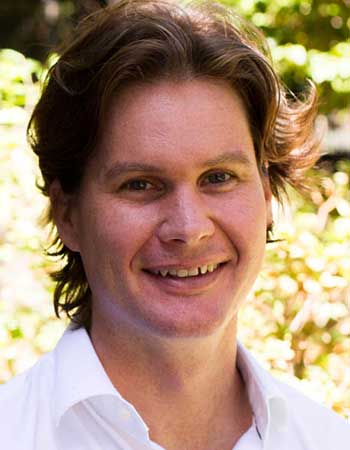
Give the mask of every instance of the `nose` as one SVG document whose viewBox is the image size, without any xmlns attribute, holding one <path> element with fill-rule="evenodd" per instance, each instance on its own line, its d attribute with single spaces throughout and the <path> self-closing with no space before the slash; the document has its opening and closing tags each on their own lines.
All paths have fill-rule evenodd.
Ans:
<svg viewBox="0 0 350 450">
<path fill-rule="evenodd" d="M 211 209 L 201 196 L 201 194 L 194 191 L 190 188 L 180 190 L 165 200 L 166 204 L 163 211 L 161 223 L 158 228 L 158 238 L 164 243 L 172 243 L 176 242 L 186 244 L 189 246 L 194 246 L 213 235 L 215 231 L 215 225 L 211 217 Z"/>
</svg>

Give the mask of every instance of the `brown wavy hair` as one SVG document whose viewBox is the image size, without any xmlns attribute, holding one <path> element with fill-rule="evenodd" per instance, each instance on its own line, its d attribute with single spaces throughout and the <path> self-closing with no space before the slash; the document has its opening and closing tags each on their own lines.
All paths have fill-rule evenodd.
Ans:
<svg viewBox="0 0 350 450">
<path fill-rule="evenodd" d="M 121 0 L 98 10 L 83 19 L 76 28 L 72 37 L 58 50 L 59 58 L 49 71 L 41 97 L 34 110 L 28 128 L 28 137 L 31 147 L 38 157 L 42 176 L 41 192 L 48 197 L 50 184 L 58 178 L 64 192 L 71 194 L 77 191 L 88 159 L 93 155 L 98 136 L 101 131 L 111 99 L 116 97 L 122 88 L 133 83 L 152 83 L 166 79 L 179 81 L 200 78 L 225 80 L 236 90 L 244 102 L 254 143 L 258 167 L 264 175 L 268 174 L 273 194 L 280 202 L 288 184 L 301 191 L 307 187 L 304 173 L 318 158 L 318 147 L 314 138 L 314 120 L 316 112 L 316 92 L 312 84 L 302 99 L 295 97 L 283 87 L 272 67 L 266 41 L 260 31 L 237 16 L 229 9 L 211 2 L 181 6 L 174 3 L 155 0 Z M 53 234 L 48 253 L 63 260 L 63 267 L 50 275 L 55 282 L 54 305 L 57 317 L 63 310 L 74 323 L 89 329 L 91 322 L 91 293 L 80 255 L 66 247 L 60 238 L 53 222 L 52 211 L 49 205 L 46 221 L 52 225 Z"/>
</svg>

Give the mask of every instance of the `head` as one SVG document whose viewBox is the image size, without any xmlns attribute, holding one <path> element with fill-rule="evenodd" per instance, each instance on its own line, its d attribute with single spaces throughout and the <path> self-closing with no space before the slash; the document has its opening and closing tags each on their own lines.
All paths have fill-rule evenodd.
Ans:
<svg viewBox="0 0 350 450">
<path fill-rule="evenodd" d="M 259 31 L 223 7 L 209 3 L 183 7 L 174 3 L 145 0 L 131 0 L 117 2 L 86 17 L 78 26 L 72 39 L 59 50 L 60 57 L 50 71 L 41 97 L 34 111 L 28 128 L 29 140 L 34 151 L 38 156 L 43 181 L 41 187 L 43 194 L 50 196 L 53 186 L 58 185 L 65 195 L 78 201 L 88 169 L 100 156 L 107 129 L 111 127 L 111 115 L 116 121 L 133 101 L 130 91 L 141 93 L 137 97 L 141 103 L 146 86 L 152 93 L 157 86 L 166 86 L 168 90 L 177 85 L 185 92 L 192 84 L 195 93 L 198 86 L 212 86 L 225 91 L 229 88 L 244 113 L 253 150 L 257 170 L 264 184 L 280 202 L 288 184 L 299 190 L 305 189 L 304 171 L 317 160 L 317 151 L 313 138 L 316 95 L 312 86 L 303 101 L 296 99 L 285 91 L 271 65 L 265 40 Z M 53 274 L 56 285 L 54 299 L 56 314 L 63 310 L 78 324 L 89 328 L 91 321 L 91 291 L 80 251 L 62 240 L 60 234 L 55 230 L 52 243 L 55 255 L 63 259 L 64 267 Z M 52 203 L 46 219 L 54 224 Z M 266 232 L 271 224 L 266 223 Z"/>
</svg>

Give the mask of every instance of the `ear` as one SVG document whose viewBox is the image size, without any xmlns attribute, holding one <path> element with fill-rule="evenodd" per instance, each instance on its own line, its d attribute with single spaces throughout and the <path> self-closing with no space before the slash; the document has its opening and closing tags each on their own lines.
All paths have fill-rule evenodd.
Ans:
<svg viewBox="0 0 350 450">
<path fill-rule="evenodd" d="M 272 205 L 272 194 L 268 171 L 266 170 L 267 171 L 263 171 L 262 176 L 261 175 L 263 187 L 266 206 L 267 218 L 267 228 L 270 228 L 273 222 Z"/>
<path fill-rule="evenodd" d="M 56 179 L 50 184 L 49 193 L 53 219 L 58 231 L 61 240 L 69 249 L 76 252 L 80 252 L 79 246 L 76 220 L 74 212 L 73 201 L 73 196 L 65 193 L 62 188 L 60 182 Z"/>
</svg>

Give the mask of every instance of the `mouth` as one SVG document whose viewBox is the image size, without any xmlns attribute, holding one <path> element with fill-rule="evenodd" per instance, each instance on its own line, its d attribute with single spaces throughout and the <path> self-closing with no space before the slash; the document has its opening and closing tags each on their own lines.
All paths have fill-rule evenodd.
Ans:
<svg viewBox="0 0 350 450">
<path fill-rule="evenodd" d="M 218 281 L 229 262 L 230 261 L 225 261 L 225 262 L 209 264 L 190 268 L 173 268 L 147 269 L 142 270 L 151 282 L 162 290 L 176 294 L 193 295 L 209 289 Z"/>
<path fill-rule="evenodd" d="M 198 266 L 186 269 L 184 268 L 174 268 L 152 269 L 142 269 L 148 273 L 156 276 L 160 276 L 163 278 L 179 278 L 198 277 L 202 277 L 208 273 L 212 273 L 214 272 L 223 265 L 228 262 L 223 262 L 221 263 L 215 263 Z"/>
</svg>

